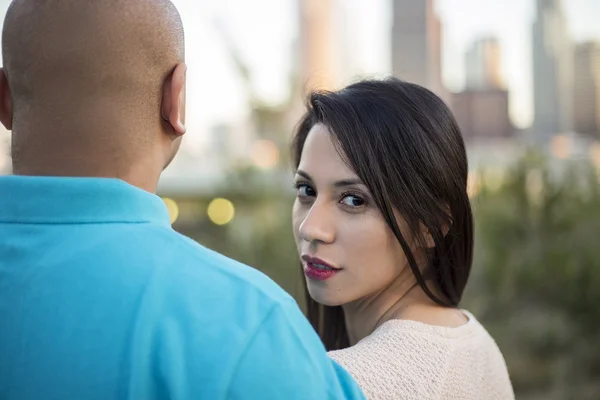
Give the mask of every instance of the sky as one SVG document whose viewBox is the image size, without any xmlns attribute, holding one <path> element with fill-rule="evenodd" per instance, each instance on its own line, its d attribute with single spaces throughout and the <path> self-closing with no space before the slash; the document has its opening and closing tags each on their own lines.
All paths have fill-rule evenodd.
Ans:
<svg viewBox="0 0 600 400">
<path fill-rule="evenodd" d="M 213 125 L 241 120 L 247 112 L 244 86 L 233 64 L 222 34 L 225 32 L 250 68 L 256 90 L 265 101 L 276 104 L 289 94 L 288 75 L 292 67 L 298 27 L 295 0 L 172 0 L 180 11 L 186 32 L 186 48 L 188 68 L 188 129 L 193 143 L 200 145 L 207 139 L 205 134 Z M 471 42 L 480 36 L 491 35 L 499 39 L 502 52 L 502 68 L 510 93 L 510 110 L 513 121 L 520 127 L 527 127 L 532 121 L 531 65 L 531 33 L 534 16 L 534 0 L 437 0 L 437 9 L 443 23 L 443 74 L 446 85 L 452 90 L 460 90 L 464 82 L 464 53 Z M 391 0 L 332 0 L 344 7 L 348 20 L 346 25 L 357 69 L 364 75 L 384 75 L 390 72 L 390 50 Z M 596 21 L 600 13 L 600 0 L 569 0 L 563 2 L 573 38 L 577 41 L 600 39 L 600 24 Z M 0 0 L 0 15 L 4 15 L 10 1 Z"/>
</svg>

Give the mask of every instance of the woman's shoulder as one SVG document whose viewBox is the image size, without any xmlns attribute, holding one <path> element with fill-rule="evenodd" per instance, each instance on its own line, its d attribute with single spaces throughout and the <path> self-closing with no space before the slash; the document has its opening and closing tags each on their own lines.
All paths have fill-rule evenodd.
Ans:
<svg viewBox="0 0 600 400">
<path fill-rule="evenodd" d="M 473 335 L 471 326 L 466 333 L 463 327 L 447 329 L 428 325 L 416 321 L 398 320 L 390 320 L 381 325 L 371 334 L 353 346 L 348 348 L 329 352 L 330 357 L 355 374 L 375 374 L 382 376 L 388 373 L 391 380 L 404 375 L 412 376 L 411 369 L 415 368 L 423 372 L 437 375 L 437 370 L 446 364 L 445 359 L 451 355 L 453 346 L 459 337 L 457 333 L 449 334 L 454 329 L 463 331 L 461 336 L 468 337 Z M 467 324 L 474 325 L 475 321 L 471 319 Z"/>
<path fill-rule="evenodd" d="M 468 323 L 455 328 L 450 328 L 428 325 L 414 321 L 394 320 L 384 323 L 372 334 L 350 348 L 329 352 L 330 357 L 344 367 L 358 382 L 366 393 L 368 398 L 382 398 L 384 391 L 390 391 L 408 399 L 417 399 L 442 398 L 451 385 L 462 389 L 451 388 L 452 393 L 456 390 L 472 392 L 474 397 L 459 397 L 467 399 L 482 397 L 491 399 L 508 397 L 494 397 L 493 392 L 512 393 L 505 362 L 494 341 L 481 324 L 470 313 L 465 312 L 469 319 Z M 490 377 L 499 388 L 481 387 L 481 381 L 489 381 Z"/>
<path fill-rule="evenodd" d="M 464 324 L 454 328 L 430 325 L 417 321 L 396 319 L 387 321 L 380 326 L 370 335 L 363 339 L 354 346 L 345 349 L 329 352 L 333 358 L 372 359 L 386 361 L 406 357 L 416 360 L 414 355 L 417 350 L 424 357 L 430 357 L 429 350 L 437 356 L 443 354 L 440 350 L 447 348 L 450 352 L 452 347 L 458 345 L 463 341 L 473 344 L 473 339 L 488 340 L 493 340 L 473 315 L 468 312 L 464 311 L 469 320 Z"/>
</svg>

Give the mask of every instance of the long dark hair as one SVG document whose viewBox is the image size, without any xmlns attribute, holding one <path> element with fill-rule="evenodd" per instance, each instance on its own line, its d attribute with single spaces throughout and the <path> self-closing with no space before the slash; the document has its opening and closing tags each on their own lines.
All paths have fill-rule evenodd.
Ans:
<svg viewBox="0 0 600 400">
<path fill-rule="evenodd" d="M 350 167 L 370 190 L 376 204 L 401 246 L 419 286 L 437 304 L 448 307 L 458 307 L 470 273 L 473 250 L 473 220 L 467 189 L 468 165 L 464 143 L 458 126 L 450 110 L 442 100 L 425 88 L 393 78 L 382 80 L 367 80 L 355 83 L 338 92 L 316 92 L 309 95 L 306 113 L 299 123 L 292 147 L 293 168 L 298 168 L 307 134 L 315 124 L 320 123 L 328 127 L 338 148 Z M 308 318 L 329 351 L 350 346 L 342 306 L 330 307 L 319 304 L 310 297 L 305 284 Z M 423 267 L 418 265 L 405 236 L 400 232 L 393 210 L 398 211 L 406 221 L 412 238 L 423 241 L 422 226 L 427 230 L 435 245 L 427 253 L 427 263 Z"/>
</svg>

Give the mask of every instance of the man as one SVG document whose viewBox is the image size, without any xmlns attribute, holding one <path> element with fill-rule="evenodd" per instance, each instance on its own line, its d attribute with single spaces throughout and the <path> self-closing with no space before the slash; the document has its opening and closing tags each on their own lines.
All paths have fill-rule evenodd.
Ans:
<svg viewBox="0 0 600 400">
<path fill-rule="evenodd" d="M 161 171 L 173 159 L 185 130 L 185 73 L 183 32 L 179 15 L 169 0 L 15 0 L 6 15 L 2 41 L 4 67 L 0 76 L 0 121 L 12 132 L 13 176 L 0 178 L 0 399 L 243 399 L 319 399 L 362 398 L 362 394 L 346 372 L 328 359 L 323 346 L 292 299 L 261 273 L 214 253 L 171 230 L 165 204 L 154 194 Z"/>
</svg>

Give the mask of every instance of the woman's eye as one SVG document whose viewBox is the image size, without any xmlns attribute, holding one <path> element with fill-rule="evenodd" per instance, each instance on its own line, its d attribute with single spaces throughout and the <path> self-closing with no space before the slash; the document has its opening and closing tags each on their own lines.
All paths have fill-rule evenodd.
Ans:
<svg viewBox="0 0 600 400">
<path fill-rule="evenodd" d="M 341 201 L 344 204 L 351 207 L 359 207 L 365 204 L 365 201 L 361 198 L 355 195 L 345 195 Z"/>
<path fill-rule="evenodd" d="M 305 184 L 299 184 L 298 186 L 297 184 L 298 196 L 301 197 L 312 197 L 316 196 L 316 194 L 313 188 Z"/>
</svg>

